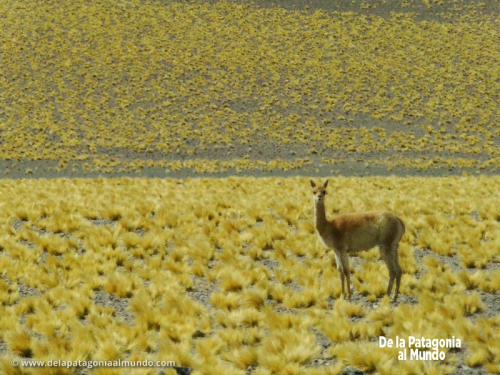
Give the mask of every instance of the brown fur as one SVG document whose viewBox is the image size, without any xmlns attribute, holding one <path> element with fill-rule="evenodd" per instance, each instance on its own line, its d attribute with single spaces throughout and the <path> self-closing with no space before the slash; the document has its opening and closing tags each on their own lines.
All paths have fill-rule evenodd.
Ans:
<svg viewBox="0 0 500 375">
<path fill-rule="evenodd" d="M 403 221 L 392 213 L 384 211 L 372 211 L 341 214 L 330 220 L 326 219 L 324 200 L 328 181 L 322 186 L 317 186 L 311 181 L 315 202 L 315 223 L 318 234 L 326 246 L 334 250 L 337 266 L 340 276 L 342 288 L 342 293 L 345 297 L 344 278 L 347 282 L 348 298 L 351 299 L 349 262 L 347 254 L 370 249 L 379 246 L 380 253 L 389 270 L 390 279 L 387 294 L 390 295 L 394 281 L 396 281 L 396 287 L 394 300 L 397 300 L 402 272 L 398 260 L 398 245 L 405 231 L 405 227 Z"/>
</svg>

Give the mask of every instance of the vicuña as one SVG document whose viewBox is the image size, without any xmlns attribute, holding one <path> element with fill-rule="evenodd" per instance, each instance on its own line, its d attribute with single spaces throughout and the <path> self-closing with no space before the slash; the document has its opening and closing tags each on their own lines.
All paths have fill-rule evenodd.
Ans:
<svg viewBox="0 0 500 375">
<path fill-rule="evenodd" d="M 398 261 L 398 245 L 405 231 L 405 227 L 402 220 L 390 212 L 379 211 L 357 212 L 336 215 L 332 220 L 327 220 L 325 210 L 325 202 L 326 188 L 328 184 L 328 179 L 323 186 L 317 186 L 314 182 L 310 181 L 313 189 L 315 209 L 315 226 L 320 237 L 326 246 L 334 250 L 337 267 L 340 277 L 342 288 L 342 293 L 345 297 L 344 279 L 346 278 L 349 302 L 351 300 L 350 277 L 348 253 L 368 250 L 376 246 L 379 247 L 381 257 L 388 267 L 390 278 L 387 293 L 390 296 L 395 279 L 396 285 L 394 300 L 395 302 L 398 296 L 402 271 Z"/>
</svg>

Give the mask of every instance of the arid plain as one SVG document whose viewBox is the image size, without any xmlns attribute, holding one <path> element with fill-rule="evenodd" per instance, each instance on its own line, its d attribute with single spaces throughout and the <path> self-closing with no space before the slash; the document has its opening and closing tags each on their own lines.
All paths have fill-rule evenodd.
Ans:
<svg viewBox="0 0 500 375">
<path fill-rule="evenodd" d="M 159 369 L 26 368 L 12 366 L 12 360 L 166 360 L 193 369 L 193 374 L 338 374 L 357 370 L 376 374 L 479 374 L 500 372 L 500 301 L 500 178 L 496 176 L 500 162 L 499 10 L 496 2 L 430 0 L 329 2 L 259 1 L 255 3 L 201 1 L 0 1 L 0 171 L 4 177 L 0 182 L 0 374 L 157 374 Z M 351 257 L 352 302 L 344 301 L 332 250 L 326 249 L 315 233 L 310 179 L 321 183 L 328 177 L 327 216 L 345 212 L 381 209 L 395 212 L 407 226 L 398 251 L 403 274 L 399 299 L 393 303 L 384 295 L 390 275 L 375 249 Z M 445 360 L 398 360 L 399 348 L 379 348 L 379 338 L 460 339 L 461 347 L 443 348 Z"/>
</svg>

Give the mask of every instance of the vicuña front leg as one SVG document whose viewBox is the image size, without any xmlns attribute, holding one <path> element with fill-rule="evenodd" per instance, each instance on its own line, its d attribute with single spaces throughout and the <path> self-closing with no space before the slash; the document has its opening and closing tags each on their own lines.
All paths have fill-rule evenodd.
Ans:
<svg viewBox="0 0 500 375">
<path fill-rule="evenodd" d="M 348 300 L 351 301 L 351 296 L 350 279 L 349 260 L 347 254 L 347 249 L 343 249 L 345 250 L 341 252 L 339 257 L 340 259 L 342 271 L 341 273 L 344 277 L 346 280 L 348 295 Z M 346 293 L 345 295 L 344 284 L 342 280 L 342 292 L 345 299 Z"/>
<path fill-rule="evenodd" d="M 338 256 L 336 249 L 334 252 L 335 261 L 336 263 L 336 267 L 338 271 L 340 280 L 341 286 L 342 295 L 345 297 L 344 278 L 344 273 L 341 261 L 339 255 Z"/>
<path fill-rule="evenodd" d="M 340 268 L 339 271 L 340 283 L 341 281 L 342 296 L 346 297 L 345 296 L 344 279 L 344 273 L 342 268 Z"/>
</svg>

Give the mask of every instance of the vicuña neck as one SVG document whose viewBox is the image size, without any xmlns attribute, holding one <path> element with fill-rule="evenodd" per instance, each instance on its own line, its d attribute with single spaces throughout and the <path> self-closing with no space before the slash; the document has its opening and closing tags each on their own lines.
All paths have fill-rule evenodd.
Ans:
<svg viewBox="0 0 500 375">
<path fill-rule="evenodd" d="M 317 201 L 319 202 L 315 202 L 315 222 L 316 228 L 320 233 L 324 227 L 325 228 L 327 222 L 326 218 L 324 201 Z"/>
</svg>

